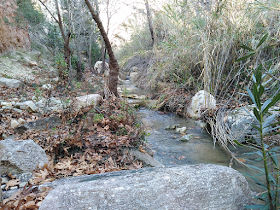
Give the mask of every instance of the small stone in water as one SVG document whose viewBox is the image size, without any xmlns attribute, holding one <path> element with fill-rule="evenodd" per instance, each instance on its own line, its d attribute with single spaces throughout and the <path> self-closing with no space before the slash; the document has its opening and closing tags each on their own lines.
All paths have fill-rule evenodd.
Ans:
<svg viewBox="0 0 280 210">
<path fill-rule="evenodd" d="M 172 130 L 176 129 L 177 126 L 175 125 L 170 125 L 172 126 L 168 126 L 164 129 L 167 130 Z"/>
<path fill-rule="evenodd" d="M 188 130 L 187 129 L 186 127 L 181 127 L 183 128 L 176 128 L 176 131 L 180 133 L 184 133 Z"/>
<path fill-rule="evenodd" d="M 183 136 L 178 140 L 183 141 L 188 141 L 194 136 L 192 134 L 188 134 Z"/>
</svg>

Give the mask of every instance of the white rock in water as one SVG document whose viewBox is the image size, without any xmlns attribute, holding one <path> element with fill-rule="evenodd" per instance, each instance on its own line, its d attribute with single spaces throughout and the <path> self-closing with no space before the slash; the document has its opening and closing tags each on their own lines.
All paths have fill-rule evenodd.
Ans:
<svg viewBox="0 0 280 210">
<path fill-rule="evenodd" d="M 200 118 L 201 116 L 202 110 L 209 109 L 215 109 L 216 107 L 216 101 L 214 97 L 209 93 L 204 90 L 201 90 L 193 96 L 191 103 L 188 107 L 187 110 L 190 117 L 195 118 Z"/>
<path fill-rule="evenodd" d="M 188 134 L 183 136 L 178 140 L 183 141 L 189 141 L 192 137 L 193 139 L 193 135 L 192 134 Z"/>
<path fill-rule="evenodd" d="M 187 128 L 185 127 L 178 128 L 180 127 L 176 128 L 176 131 L 180 133 L 185 133 L 187 130 Z"/>
</svg>

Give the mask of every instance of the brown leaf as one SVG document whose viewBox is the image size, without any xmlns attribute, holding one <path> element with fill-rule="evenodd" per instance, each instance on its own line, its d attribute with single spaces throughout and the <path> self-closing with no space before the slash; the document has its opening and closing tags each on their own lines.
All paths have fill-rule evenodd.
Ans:
<svg viewBox="0 0 280 210">
<path fill-rule="evenodd" d="M 20 179 L 17 179 L 13 180 L 8 181 L 8 183 L 7 183 L 5 188 L 7 191 L 9 187 L 13 187 L 14 186 L 19 185 L 20 181 Z"/>
<path fill-rule="evenodd" d="M 139 151 L 143 153 L 147 153 L 140 145 L 139 147 Z"/>
</svg>

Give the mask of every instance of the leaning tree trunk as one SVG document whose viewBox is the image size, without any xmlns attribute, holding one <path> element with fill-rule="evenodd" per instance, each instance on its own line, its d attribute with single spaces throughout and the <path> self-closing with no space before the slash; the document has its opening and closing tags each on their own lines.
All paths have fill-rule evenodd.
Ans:
<svg viewBox="0 0 280 210">
<path fill-rule="evenodd" d="M 114 54 L 109 40 L 107 34 L 104 29 L 103 25 L 98 15 L 94 10 L 89 1 L 90 0 L 85 0 L 86 5 L 88 6 L 89 10 L 91 13 L 93 18 L 97 25 L 105 43 L 105 46 L 108 52 L 109 58 L 110 59 L 109 63 L 109 67 L 110 71 L 109 74 L 108 83 L 107 84 L 110 91 L 116 95 L 114 96 L 118 96 L 117 87 L 118 82 L 119 66 Z"/>
<path fill-rule="evenodd" d="M 149 5 L 148 0 L 144 0 L 147 13 L 147 16 L 149 28 L 151 36 L 152 42 L 152 46 L 154 46 L 155 39 L 153 26 L 152 23 L 150 9 Z"/>
</svg>

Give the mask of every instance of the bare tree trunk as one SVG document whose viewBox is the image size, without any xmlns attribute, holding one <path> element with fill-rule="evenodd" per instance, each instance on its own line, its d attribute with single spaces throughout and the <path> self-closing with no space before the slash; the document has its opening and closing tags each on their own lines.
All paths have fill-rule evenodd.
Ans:
<svg viewBox="0 0 280 210">
<path fill-rule="evenodd" d="M 152 42 L 152 46 L 154 46 L 155 39 L 153 26 L 152 23 L 150 9 L 149 5 L 148 0 L 144 0 L 147 13 L 147 16 L 149 28 L 151 36 Z"/>
<path fill-rule="evenodd" d="M 61 17 L 59 8 L 57 0 L 55 0 L 56 8 L 58 15 L 58 19 L 56 18 L 55 17 L 52 13 L 44 3 L 42 0 L 39 0 L 39 1 L 47 10 L 51 16 L 52 16 L 59 26 L 61 33 L 62 36 L 64 41 L 64 57 L 67 64 L 67 68 L 69 72 L 70 68 L 71 62 L 71 53 L 70 44 L 69 46 L 70 40 L 71 32 L 70 29 L 67 35 L 65 35 L 63 28 L 63 22 Z M 62 69 L 60 69 L 59 72 L 59 77 L 63 79 L 65 79 L 66 78 L 64 74 Z"/>
<path fill-rule="evenodd" d="M 104 74 L 105 70 L 105 63 L 106 53 L 106 49 L 104 45 L 104 41 L 102 38 L 102 50 L 101 48 L 102 52 L 102 66 L 100 74 Z"/>
<path fill-rule="evenodd" d="M 82 67 L 81 56 L 81 51 L 79 46 L 77 40 L 75 40 L 76 50 L 77 48 L 78 62 L 76 64 L 77 68 L 76 73 L 77 75 L 76 76 L 78 81 L 83 81 L 84 79 L 82 71 Z"/>
<path fill-rule="evenodd" d="M 119 66 L 112 49 L 111 44 L 106 33 L 98 15 L 94 10 L 89 1 L 90 0 L 85 0 L 86 5 L 88 6 L 89 10 L 91 13 L 93 18 L 97 25 L 105 43 L 105 46 L 108 52 L 108 53 L 110 59 L 109 64 L 110 73 L 109 71 L 108 87 L 111 92 L 115 94 L 115 96 L 118 96 L 117 88 L 118 82 Z"/>
<path fill-rule="evenodd" d="M 70 69 L 71 61 L 71 55 L 70 42 L 71 31 L 68 32 L 67 37 L 65 34 L 63 28 L 63 22 L 61 17 L 59 8 L 57 0 L 55 0 L 56 7 L 58 15 L 58 22 L 61 33 L 64 40 L 64 57 L 67 64 L 67 68 L 69 72 Z M 64 76 L 62 72 L 58 72 L 61 74 L 59 76 L 65 79 L 65 74 Z"/>
</svg>

